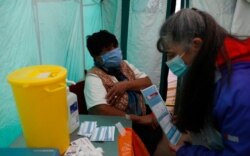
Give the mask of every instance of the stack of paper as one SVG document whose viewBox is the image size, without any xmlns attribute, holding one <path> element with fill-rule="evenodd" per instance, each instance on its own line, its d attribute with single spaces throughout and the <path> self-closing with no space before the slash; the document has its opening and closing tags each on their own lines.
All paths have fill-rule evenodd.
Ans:
<svg viewBox="0 0 250 156">
<path fill-rule="evenodd" d="M 114 141 L 115 126 L 104 126 L 96 128 L 93 134 L 90 139 L 92 141 Z"/>
<path fill-rule="evenodd" d="M 85 138 L 80 138 L 74 141 L 72 141 L 70 146 L 65 153 L 64 156 L 101 156 L 103 155 L 103 151 L 102 148 L 95 148 L 91 142 L 88 138 L 84 137 Z"/>
<path fill-rule="evenodd" d="M 114 141 L 115 127 L 116 126 L 105 126 L 97 127 L 97 122 L 95 121 L 86 121 L 82 123 L 79 130 L 78 135 L 84 136 L 90 138 L 91 141 Z"/>
<path fill-rule="evenodd" d="M 79 130 L 78 135 L 85 136 L 89 138 L 95 130 L 97 126 L 97 122 L 95 121 L 84 121 L 86 122 L 82 122 Z"/>
</svg>

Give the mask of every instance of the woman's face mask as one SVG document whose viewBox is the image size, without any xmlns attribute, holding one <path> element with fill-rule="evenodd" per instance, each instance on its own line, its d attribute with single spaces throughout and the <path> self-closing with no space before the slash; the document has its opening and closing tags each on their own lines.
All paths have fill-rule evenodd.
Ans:
<svg viewBox="0 0 250 156">
<path fill-rule="evenodd" d="M 181 56 L 178 55 L 176 56 L 170 60 L 166 62 L 167 65 L 172 72 L 173 73 L 178 77 L 179 77 L 183 76 L 186 72 L 187 70 L 187 66 L 184 62 L 182 58 L 182 57 L 184 54 Z"/>
<path fill-rule="evenodd" d="M 122 60 L 122 56 L 120 48 L 116 48 L 108 52 L 101 56 L 101 59 L 95 62 L 96 65 L 103 68 L 107 70 L 112 69 L 119 69 L 120 67 L 121 62 Z"/>
</svg>

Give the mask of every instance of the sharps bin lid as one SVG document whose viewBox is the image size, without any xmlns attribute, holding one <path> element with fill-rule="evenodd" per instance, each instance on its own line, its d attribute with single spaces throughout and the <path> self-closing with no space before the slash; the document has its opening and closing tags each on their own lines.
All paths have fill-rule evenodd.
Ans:
<svg viewBox="0 0 250 156">
<path fill-rule="evenodd" d="M 12 85 L 31 86 L 44 85 L 54 83 L 66 78 L 67 71 L 64 67 L 53 65 L 38 65 L 36 66 L 31 66 L 22 68 L 17 70 L 13 72 L 8 75 L 8 80 Z"/>
</svg>

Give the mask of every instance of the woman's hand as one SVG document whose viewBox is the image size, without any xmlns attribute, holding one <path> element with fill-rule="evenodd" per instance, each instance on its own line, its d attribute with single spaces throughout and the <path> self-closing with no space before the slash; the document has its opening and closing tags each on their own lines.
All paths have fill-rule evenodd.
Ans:
<svg viewBox="0 0 250 156">
<path fill-rule="evenodd" d="M 182 135 L 179 141 L 176 145 L 170 144 L 169 143 L 169 147 L 171 150 L 172 151 L 175 153 L 184 145 L 188 143 L 191 143 L 192 142 L 191 137 L 189 132 L 185 133 L 182 133 Z"/>
<path fill-rule="evenodd" d="M 128 81 L 123 81 L 121 82 L 117 82 L 109 91 L 106 96 L 107 102 L 112 105 L 115 104 L 116 100 L 120 98 L 126 91 L 128 88 Z"/>
<path fill-rule="evenodd" d="M 158 125 L 158 123 L 154 115 L 152 114 L 145 115 L 143 116 L 139 116 L 132 114 L 130 114 L 129 117 L 129 119 L 136 123 L 139 123 L 140 124 L 152 126 L 154 128 L 156 128 Z"/>
</svg>

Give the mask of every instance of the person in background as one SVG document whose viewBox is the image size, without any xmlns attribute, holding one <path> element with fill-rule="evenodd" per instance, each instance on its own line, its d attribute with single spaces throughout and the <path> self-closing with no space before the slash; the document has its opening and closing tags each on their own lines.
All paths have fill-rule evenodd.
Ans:
<svg viewBox="0 0 250 156">
<path fill-rule="evenodd" d="M 193 144 L 192 140 L 181 139 L 177 145 L 168 145 L 175 151 L 177 156 L 241 156 L 245 156 L 250 154 L 250 95 L 250 39 L 240 40 L 226 32 L 208 13 L 195 9 L 182 9 L 167 19 L 160 29 L 160 37 L 157 43 L 158 50 L 167 54 L 167 65 L 172 72 L 180 78 L 182 76 L 181 90 L 177 97 L 175 112 L 176 117 L 174 122 L 178 129 L 185 134 L 206 134 L 210 136 L 203 136 L 203 141 L 206 142 L 206 146 Z"/>
<path fill-rule="evenodd" d="M 118 42 L 115 36 L 106 30 L 102 30 L 87 37 L 87 47 L 94 60 L 94 67 L 88 71 L 87 75 L 86 75 L 84 92 L 88 110 L 90 114 L 107 115 L 122 116 L 126 116 L 132 120 L 133 120 L 133 129 L 141 139 L 145 145 L 150 155 L 157 155 L 157 149 L 159 142 L 162 142 L 163 138 L 163 133 L 154 116 L 152 115 L 150 110 L 144 102 L 140 90 L 153 84 L 147 75 L 139 70 L 127 61 L 122 60 L 122 52 L 118 45 Z"/>
</svg>

